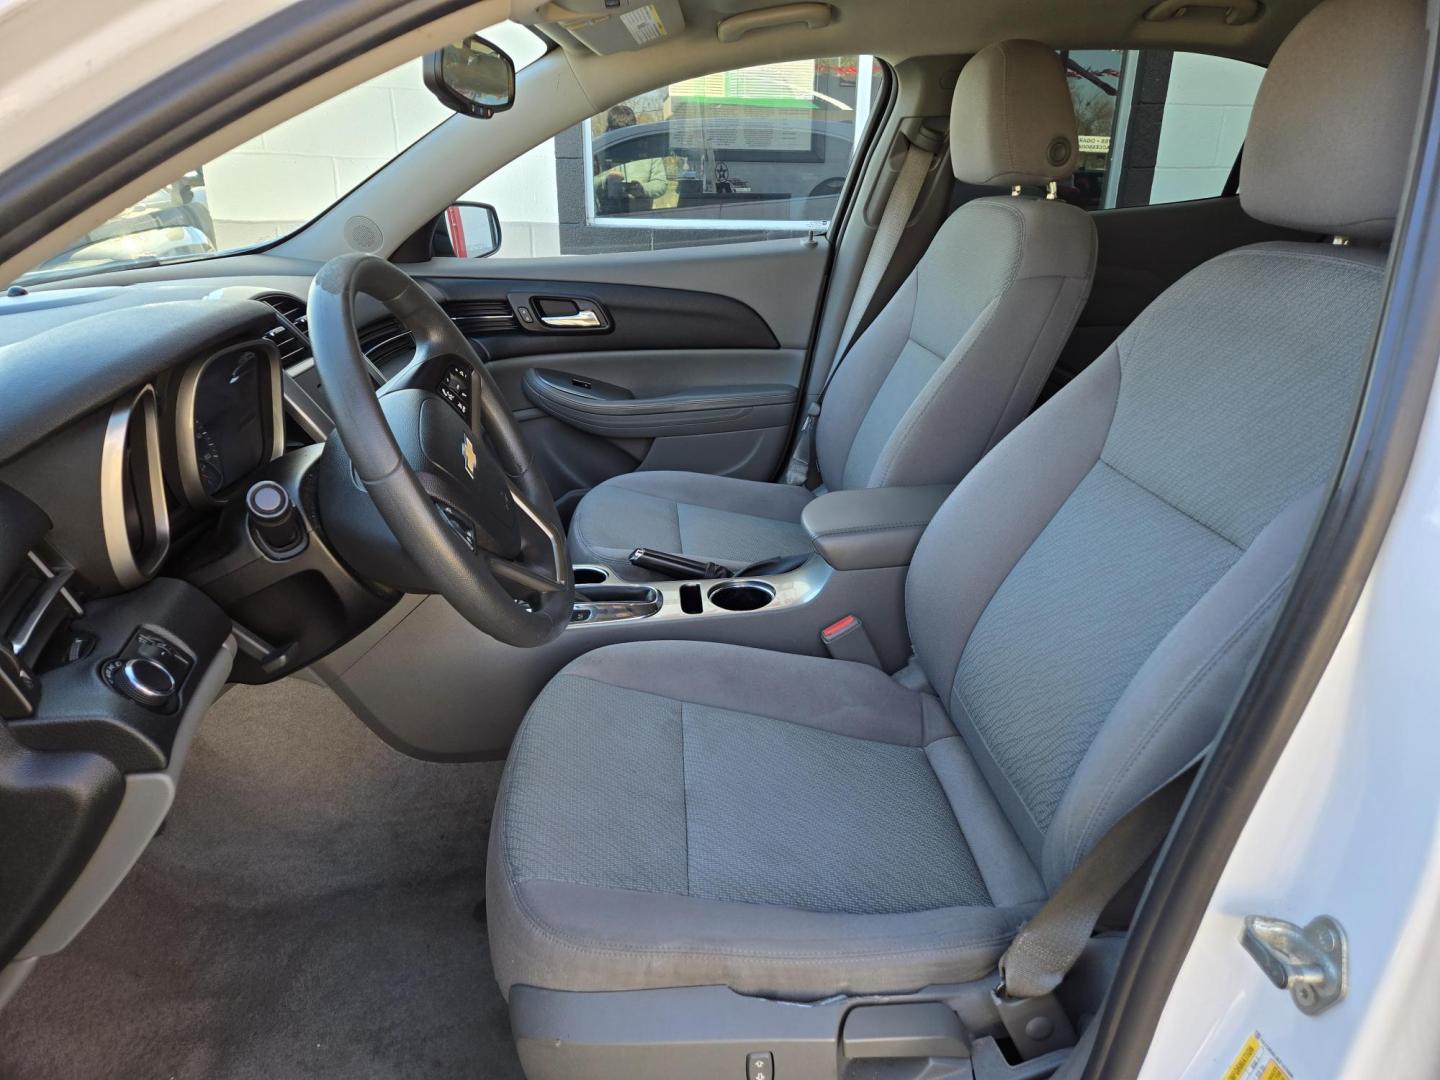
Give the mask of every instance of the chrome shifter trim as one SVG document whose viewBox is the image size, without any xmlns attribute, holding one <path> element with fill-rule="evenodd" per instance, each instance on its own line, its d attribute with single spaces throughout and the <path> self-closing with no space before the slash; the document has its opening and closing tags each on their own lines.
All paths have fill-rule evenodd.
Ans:
<svg viewBox="0 0 1440 1080">
<path fill-rule="evenodd" d="M 725 617 L 754 617 L 803 606 L 817 598 L 835 572 L 818 554 L 795 570 L 774 576 L 683 581 L 624 582 L 612 577 L 609 584 L 626 584 L 652 587 L 659 595 L 658 609 L 650 615 L 632 615 L 627 618 L 666 623 Z M 763 607 L 750 611 L 737 611 L 721 608 L 710 599 L 710 593 L 717 585 L 753 582 L 774 591 L 774 598 Z M 692 585 L 699 587 L 700 611 L 692 614 L 683 611 L 680 588 Z M 570 629 L 582 629 L 589 625 L 602 625 L 625 616 L 617 616 L 607 620 L 587 620 L 570 623 Z"/>
</svg>

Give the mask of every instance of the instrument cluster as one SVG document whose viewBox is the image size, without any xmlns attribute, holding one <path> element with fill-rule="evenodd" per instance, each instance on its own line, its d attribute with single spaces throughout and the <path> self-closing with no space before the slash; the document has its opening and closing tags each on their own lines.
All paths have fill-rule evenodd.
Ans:
<svg viewBox="0 0 1440 1080">
<path fill-rule="evenodd" d="M 181 375 L 174 395 L 175 444 L 179 483 L 186 501 L 195 508 L 218 505 L 229 500 L 259 468 L 285 452 L 280 358 L 269 341 L 255 341 L 229 348 L 190 365 Z"/>
</svg>

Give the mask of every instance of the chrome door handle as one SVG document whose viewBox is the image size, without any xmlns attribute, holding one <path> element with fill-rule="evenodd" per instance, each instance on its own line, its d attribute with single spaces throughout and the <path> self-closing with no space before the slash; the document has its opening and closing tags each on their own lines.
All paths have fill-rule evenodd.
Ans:
<svg viewBox="0 0 1440 1080">
<path fill-rule="evenodd" d="M 540 320 L 545 326 L 553 328 L 574 330 L 579 329 L 600 329 L 603 325 L 600 317 L 595 310 L 585 309 L 572 314 L 547 316 L 542 316 Z"/>
</svg>

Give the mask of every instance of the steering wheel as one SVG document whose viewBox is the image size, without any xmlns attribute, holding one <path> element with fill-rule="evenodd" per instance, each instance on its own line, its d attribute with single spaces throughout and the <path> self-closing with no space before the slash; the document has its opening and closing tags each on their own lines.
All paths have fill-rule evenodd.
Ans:
<svg viewBox="0 0 1440 1080">
<path fill-rule="evenodd" d="M 369 254 L 346 254 L 330 260 L 315 277 L 308 299 L 309 329 L 316 364 L 336 424 L 317 469 L 319 515 L 329 542 L 352 569 L 371 581 L 407 591 L 439 593 L 475 627 L 512 646 L 535 647 L 553 639 L 570 621 L 575 591 L 564 530 L 545 481 L 534 464 L 517 424 L 477 351 L 427 291 L 395 265 Z M 382 304 L 415 339 L 415 359 L 377 392 L 357 336 L 356 301 L 363 294 Z M 453 404 L 462 386 L 465 404 Z"/>
</svg>

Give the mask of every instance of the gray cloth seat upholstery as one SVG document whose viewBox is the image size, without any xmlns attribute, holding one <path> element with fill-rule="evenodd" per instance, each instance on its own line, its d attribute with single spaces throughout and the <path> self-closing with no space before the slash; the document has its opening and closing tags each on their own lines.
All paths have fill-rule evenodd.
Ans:
<svg viewBox="0 0 1440 1080">
<path fill-rule="evenodd" d="M 1088 297 L 1096 256 L 1095 228 L 1087 213 L 1062 202 L 1026 196 L 980 198 L 962 205 L 940 228 L 921 260 L 845 356 L 827 391 L 816 431 L 817 465 L 827 490 L 954 483 L 1028 413 Z M 586 494 L 575 510 L 569 535 L 574 562 L 603 564 L 633 579 L 650 576 L 625 561 L 635 547 L 649 547 L 742 568 L 761 559 L 811 550 L 798 518 L 811 493 L 730 478 L 682 472 L 638 472 L 607 480 Z M 950 153 L 955 174 L 971 184 L 1039 185 L 1071 175 L 1075 159 L 1075 119 L 1062 65 L 1053 51 L 1036 42 L 1010 41 L 983 50 L 966 65 L 954 90 Z"/>
<path fill-rule="evenodd" d="M 765 557 L 807 551 L 811 542 L 801 524 L 801 512 L 815 495 L 804 487 L 760 482 L 695 473 L 656 470 L 636 472 L 613 478 L 589 492 L 576 510 L 570 528 L 571 558 L 577 563 L 590 563 L 622 570 L 626 577 L 640 578 L 646 575 L 626 561 L 632 549 L 643 547 L 718 561 L 738 570 Z"/>
<path fill-rule="evenodd" d="M 1384 247 L 1271 242 L 1233 251 L 1202 265 L 1165 293 L 1090 367 L 986 456 L 961 482 L 925 532 L 910 571 L 905 607 L 917 661 L 934 693 L 909 690 L 875 670 L 835 661 L 710 644 L 637 643 L 598 650 L 571 663 L 536 700 L 517 738 L 492 823 L 488 892 L 493 956 L 500 985 L 582 990 L 718 985 L 790 999 L 905 990 L 984 977 L 1014 929 L 1127 810 L 1188 765 L 1216 733 L 1272 625 L 1352 426 L 1384 290 Z M 1304 19 L 1274 59 L 1255 105 L 1256 130 L 1280 144 L 1286 167 L 1273 176 L 1250 163 L 1277 158 L 1274 145 L 1246 157 L 1241 196 L 1269 206 L 1281 184 L 1326 161 L 1334 148 L 1329 126 L 1269 121 L 1301 106 L 1348 132 L 1355 155 L 1384 155 L 1403 174 L 1408 148 L 1368 115 L 1416 115 L 1424 58 L 1423 7 L 1415 0 L 1328 0 Z M 1381 241 L 1393 226 L 1399 195 L 1380 205 L 1332 173 L 1322 200 L 1283 199 L 1285 215 L 1319 234 L 1355 222 L 1357 235 Z M 1363 98 L 1332 74 L 1336 56 L 1373 75 Z"/>
<path fill-rule="evenodd" d="M 603 648 L 578 659 L 544 689 L 513 748 L 490 852 L 490 922 L 494 965 L 502 981 L 590 990 L 715 983 L 749 992 L 808 997 L 877 985 L 922 985 L 958 971 L 976 979 L 988 971 L 1043 889 L 1017 840 L 990 829 L 1004 821 L 935 697 L 906 690 L 872 667 L 712 643 L 653 642 Z M 965 839 L 972 831 L 985 845 L 973 850 Z"/>
</svg>

